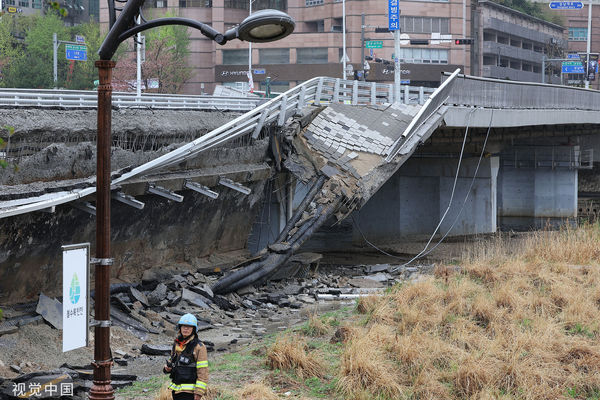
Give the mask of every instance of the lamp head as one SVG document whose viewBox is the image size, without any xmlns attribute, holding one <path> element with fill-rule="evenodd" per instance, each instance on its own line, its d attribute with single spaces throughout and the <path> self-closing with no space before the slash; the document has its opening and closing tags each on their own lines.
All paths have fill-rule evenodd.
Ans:
<svg viewBox="0 0 600 400">
<path fill-rule="evenodd" d="M 292 33 L 295 27 L 295 22 L 290 16 L 283 12 L 277 10 L 265 9 L 252 14 L 242 21 L 240 25 L 227 31 L 225 35 L 226 40 L 237 38 L 244 41 L 253 42 L 269 42 L 281 39 Z"/>
</svg>

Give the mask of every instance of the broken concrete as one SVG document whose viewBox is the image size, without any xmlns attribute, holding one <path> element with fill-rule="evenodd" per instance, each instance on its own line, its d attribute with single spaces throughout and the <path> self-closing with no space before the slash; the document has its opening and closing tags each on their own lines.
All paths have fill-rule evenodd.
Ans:
<svg viewBox="0 0 600 400">
<path fill-rule="evenodd" d="M 63 317 L 62 304 L 58 300 L 50 298 L 42 293 L 40 293 L 36 311 L 39 314 L 50 324 L 57 329 L 62 329 L 63 323 Z"/>
</svg>

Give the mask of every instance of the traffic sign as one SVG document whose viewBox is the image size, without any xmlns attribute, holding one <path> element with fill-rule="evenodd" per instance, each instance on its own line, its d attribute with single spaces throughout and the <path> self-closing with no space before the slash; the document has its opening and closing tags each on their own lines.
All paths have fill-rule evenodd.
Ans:
<svg viewBox="0 0 600 400">
<path fill-rule="evenodd" d="M 68 60 L 83 61 L 87 61 L 87 48 L 85 45 L 81 45 L 65 44 L 66 52 L 66 59 Z"/>
<path fill-rule="evenodd" d="M 81 44 L 85 44 L 85 39 L 84 37 L 80 35 L 76 35 L 75 38 L 76 38 L 75 40 L 76 42 Z"/>
<path fill-rule="evenodd" d="M 254 74 L 266 74 L 266 70 L 264 69 L 254 69 Z"/>
<path fill-rule="evenodd" d="M 382 48 L 383 46 L 383 41 L 378 40 L 376 41 L 366 41 L 365 44 L 365 48 Z"/>
<path fill-rule="evenodd" d="M 399 0 L 388 0 L 388 13 L 389 31 L 393 31 L 400 30 L 399 17 L 400 13 L 399 6 Z"/>
<path fill-rule="evenodd" d="M 567 54 L 567 58 L 570 59 L 580 59 L 580 58 L 579 54 L 569 53 L 571 54 Z"/>
<path fill-rule="evenodd" d="M 566 61 L 562 62 L 562 73 L 578 73 L 582 74 L 585 72 L 582 64 L 581 61 Z"/>
<path fill-rule="evenodd" d="M 558 10 L 571 9 L 579 9 L 583 8 L 583 4 L 582 2 L 574 1 L 555 1 L 549 3 L 549 7 L 552 9 Z"/>
</svg>

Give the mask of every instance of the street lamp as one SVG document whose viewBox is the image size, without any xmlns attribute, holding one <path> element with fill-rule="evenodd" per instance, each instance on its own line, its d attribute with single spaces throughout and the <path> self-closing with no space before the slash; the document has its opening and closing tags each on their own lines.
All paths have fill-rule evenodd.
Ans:
<svg viewBox="0 0 600 400">
<path fill-rule="evenodd" d="M 94 368 L 94 376 L 89 398 L 93 400 L 114 400 L 114 393 L 111 383 L 110 318 L 109 290 L 110 282 L 110 266 L 112 262 L 110 255 L 110 180 L 111 116 L 112 94 L 112 71 L 116 63 L 111 60 L 120 44 L 127 39 L 150 28 L 167 25 L 183 25 L 200 30 L 204 36 L 222 45 L 233 39 L 255 42 L 268 42 L 278 40 L 292 33 L 295 27 L 295 21 L 287 14 L 276 10 L 263 10 L 248 17 L 239 25 L 222 34 L 206 24 L 194 20 L 182 18 L 161 18 L 147 22 L 140 13 L 144 0 L 127 0 L 117 19 L 116 13 L 115 0 L 108 0 L 110 29 L 98 52 L 100 59 L 95 64 L 99 71 L 98 101 L 97 108 L 97 172 L 96 195 L 96 224 L 95 319 L 93 323 L 95 331 L 94 360 L 92 364 Z"/>
</svg>

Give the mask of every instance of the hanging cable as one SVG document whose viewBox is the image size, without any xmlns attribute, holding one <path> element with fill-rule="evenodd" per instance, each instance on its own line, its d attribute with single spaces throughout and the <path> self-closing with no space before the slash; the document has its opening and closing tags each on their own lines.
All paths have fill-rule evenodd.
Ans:
<svg viewBox="0 0 600 400">
<path fill-rule="evenodd" d="M 459 211 L 450 227 L 438 242 L 430 249 L 421 255 L 421 257 L 424 257 L 431 253 L 434 249 L 438 247 L 451 231 L 459 219 L 462 212 L 463 211 L 470 194 L 479 170 L 480 164 L 482 160 L 491 129 L 493 117 L 494 109 L 491 109 L 491 115 L 490 120 L 486 135 L 473 178 L 472 179 L 464 200 Z M 408 266 L 409 262 L 400 267 Z"/>
<path fill-rule="evenodd" d="M 472 115 L 476 108 L 472 108 L 469 112 L 464 136 L 456 172 L 451 193 L 450 199 L 447 207 L 439 222 L 431 236 L 428 241 L 423 250 L 406 263 L 393 269 L 393 271 L 406 266 L 413 262 L 415 260 L 421 257 L 431 243 L 435 235 L 439 229 L 451 207 L 456 187 L 465 148 L 466 142 L 468 135 L 469 127 Z"/>
<path fill-rule="evenodd" d="M 363 233 L 355 219 L 353 214 L 351 214 L 351 217 L 354 225 L 358 230 L 362 237 L 365 242 L 376 250 L 387 256 L 399 259 L 405 259 L 402 257 L 396 256 L 386 252 L 375 245 L 369 241 Z"/>
</svg>

